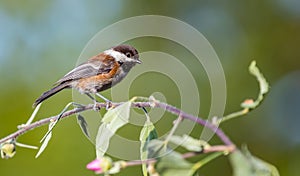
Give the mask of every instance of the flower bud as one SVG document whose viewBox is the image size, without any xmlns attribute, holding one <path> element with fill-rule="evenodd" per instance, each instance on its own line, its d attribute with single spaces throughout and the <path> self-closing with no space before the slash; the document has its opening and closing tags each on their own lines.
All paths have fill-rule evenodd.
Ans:
<svg viewBox="0 0 300 176">
<path fill-rule="evenodd" d="M 14 140 L 11 140 L 6 142 L 2 144 L 1 144 L 0 148 L 1 152 L 1 157 L 7 159 L 11 158 L 15 155 L 16 151 L 16 148 Z"/>
<path fill-rule="evenodd" d="M 101 174 L 99 173 L 104 173 L 108 171 L 112 167 L 113 163 L 112 159 L 108 157 L 101 157 L 103 158 L 96 159 L 88 164 L 87 165 L 87 169 L 95 171 L 95 172 Z"/>
</svg>

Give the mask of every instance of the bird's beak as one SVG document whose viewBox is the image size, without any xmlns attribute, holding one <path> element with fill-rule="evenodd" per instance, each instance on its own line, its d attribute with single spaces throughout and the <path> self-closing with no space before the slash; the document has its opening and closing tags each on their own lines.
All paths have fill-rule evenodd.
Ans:
<svg viewBox="0 0 300 176">
<path fill-rule="evenodd" d="M 142 63 L 142 61 L 138 59 L 134 61 L 137 63 L 140 64 Z"/>
</svg>

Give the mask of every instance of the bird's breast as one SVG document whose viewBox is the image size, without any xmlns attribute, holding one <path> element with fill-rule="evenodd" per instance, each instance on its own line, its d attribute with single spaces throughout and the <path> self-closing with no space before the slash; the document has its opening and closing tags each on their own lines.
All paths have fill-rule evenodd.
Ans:
<svg viewBox="0 0 300 176">
<path fill-rule="evenodd" d="M 116 71 L 114 75 L 109 74 L 101 74 L 94 76 L 86 78 L 83 78 L 77 81 L 76 85 L 72 86 L 74 87 L 81 93 L 94 93 L 98 92 L 103 91 L 110 88 L 120 82 L 120 81 L 128 74 L 121 69 L 117 71 Z"/>
</svg>

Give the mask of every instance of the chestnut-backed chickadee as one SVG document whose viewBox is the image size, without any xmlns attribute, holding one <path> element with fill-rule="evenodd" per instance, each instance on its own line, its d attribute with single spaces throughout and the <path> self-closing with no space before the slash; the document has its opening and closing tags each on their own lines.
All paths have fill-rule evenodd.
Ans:
<svg viewBox="0 0 300 176">
<path fill-rule="evenodd" d="M 87 94 L 90 98 L 94 98 L 89 94 L 96 94 L 105 100 L 109 101 L 102 96 L 98 92 L 108 89 L 122 80 L 136 63 L 140 64 L 141 62 L 139 59 L 138 51 L 134 47 L 127 45 L 119 45 L 105 51 L 89 59 L 85 62 L 81 64 L 76 67 L 55 83 L 56 86 L 49 90 L 45 92 L 35 101 L 33 105 L 34 107 L 53 95 L 66 88 L 73 88 L 78 90 L 81 94 Z"/>
</svg>

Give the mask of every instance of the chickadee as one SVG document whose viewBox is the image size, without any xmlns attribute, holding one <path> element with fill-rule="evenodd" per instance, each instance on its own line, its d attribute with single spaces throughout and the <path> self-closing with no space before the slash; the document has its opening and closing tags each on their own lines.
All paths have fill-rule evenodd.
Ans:
<svg viewBox="0 0 300 176">
<path fill-rule="evenodd" d="M 57 93 L 64 89 L 69 88 L 73 88 L 79 91 L 80 93 L 85 94 L 92 98 L 91 94 L 96 94 L 105 100 L 109 101 L 104 97 L 97 93 L 110 88 L 121 81 L 136 64 L 141 64 L 141 61 L 139 59 L 138 51 L 133 47 L 129 45 L 118 45 L 101 53 L 97 55 L 92 57 L 85 62 L 81 64 L 76 67 L 55 83 L 55 87 L 45 92 L 34 102 L 33 106 L 35 107 L 42 102 Z"/>
</svg>

